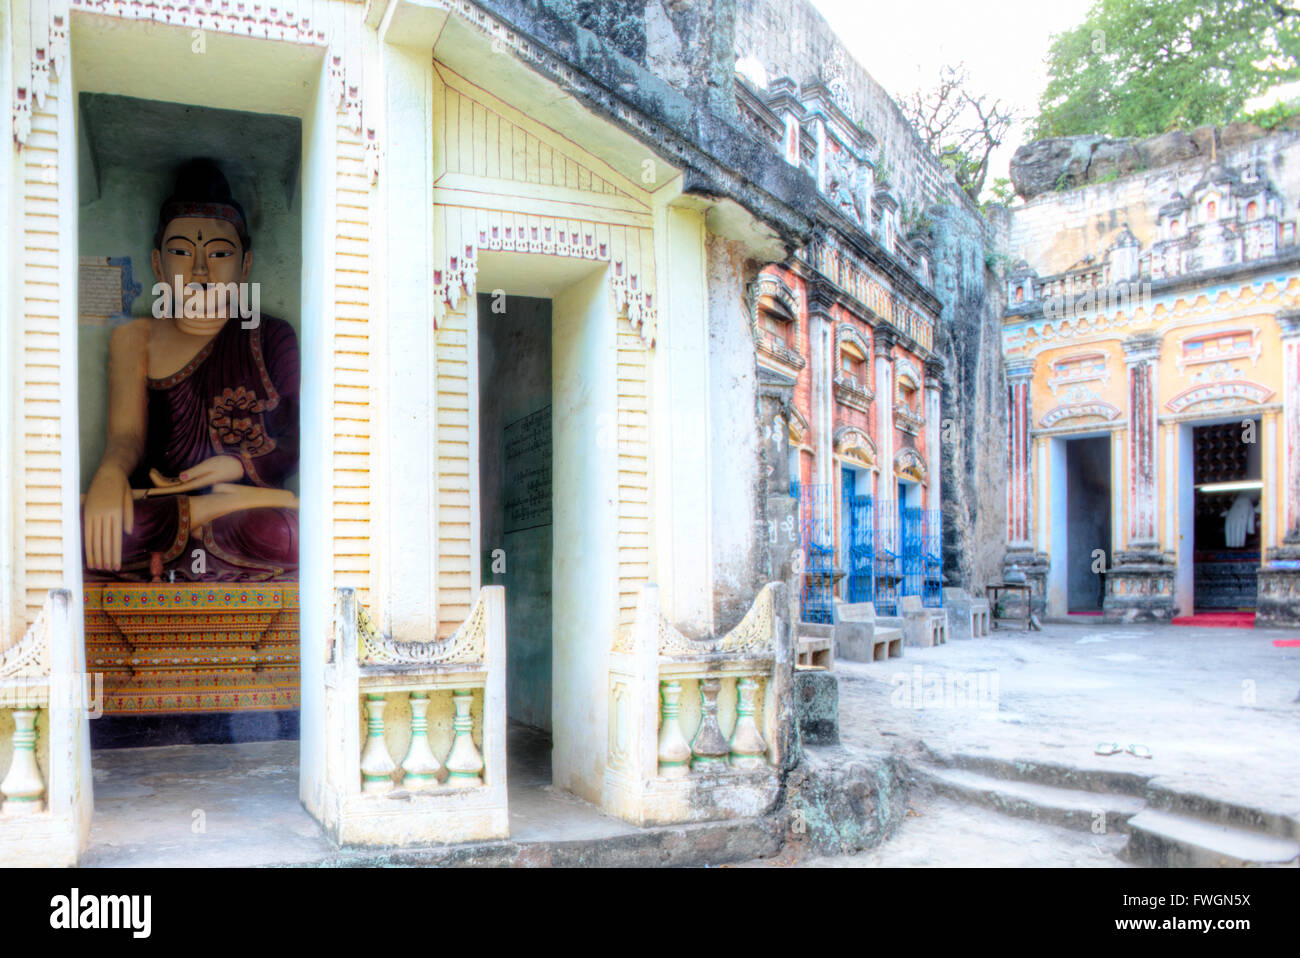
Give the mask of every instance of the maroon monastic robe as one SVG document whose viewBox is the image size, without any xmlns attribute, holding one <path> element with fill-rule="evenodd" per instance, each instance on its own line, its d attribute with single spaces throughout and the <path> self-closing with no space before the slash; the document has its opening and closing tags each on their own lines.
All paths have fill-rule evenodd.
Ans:
<svg viewBox="0 0 1300 958">
<path fill-rule="evenodd" d="M 163 379 L 148 379 L 148 427 L 144 455 L 130 481 L 132 489 L 152 489 L 151 468 L 170 479 L 218 454 L 236 456 L 244 466 L 243 484 L 279 489 L 298 469 L 300 356 L 293 328 L 283 320 L 263 315 L 257 328 L 244 329 L 236 316 L 181 370 Z M 149 581 L 151 560 L 160 558 L 164 582 L 172 571 L 178 581 L 258 581 L 296 579 L 298 559 L 297 510 L 265 507 L 233 513 L 214 520 L 197 536 L 190 523 L 188 495 L 203 494 L 198 491 L 135 500 L 133 531 L 123 535 L 122 572 L 109 574 L 87 569 L 87 577 Z M 202 548 L 206 572 L 195 572 L 194 550 Z"/>
</svg>

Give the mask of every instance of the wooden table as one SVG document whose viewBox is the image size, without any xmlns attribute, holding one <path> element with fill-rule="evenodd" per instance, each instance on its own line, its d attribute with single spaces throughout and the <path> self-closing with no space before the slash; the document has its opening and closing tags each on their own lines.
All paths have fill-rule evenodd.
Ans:
<svg viewBox="0 0 1300 958">
<path fill-rule="evenodd" d="M 1031 611 L 1032 587 L 1030 583 L 1002 583 L 990 583 L 986 587 L 986 594 L 990 603 L 990 623 L 993 630 L 997 630 L 998 626 L 997 601 L 1000 593 L 1011 592 L 1019 592 L 1023 594 L 1023 627 L 1026 632 L 1038 627 L 1033 623 Z"/>
</svg>

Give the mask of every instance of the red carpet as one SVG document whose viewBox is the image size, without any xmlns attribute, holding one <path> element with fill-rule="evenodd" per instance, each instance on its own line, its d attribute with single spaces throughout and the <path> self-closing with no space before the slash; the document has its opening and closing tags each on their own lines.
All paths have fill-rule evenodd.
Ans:
<svg viewBox="0 0 1300 958">
<path fill-rule="evenodd" d="M 1176 617 L 1172 619 L 1172 624 L 1205 627 L 1224 627 L 1253 628 L 1255 621 L 1255 612 L 1228 612 L 1207 612 L 1197 613 L 1193 615 Z"/>
<path fill-rule="evenodd" d="M 1273 641 L 1273 645 L 1276 647 L 1300 647 L 1300 639 L 1278 639 Z"/>
</svg>

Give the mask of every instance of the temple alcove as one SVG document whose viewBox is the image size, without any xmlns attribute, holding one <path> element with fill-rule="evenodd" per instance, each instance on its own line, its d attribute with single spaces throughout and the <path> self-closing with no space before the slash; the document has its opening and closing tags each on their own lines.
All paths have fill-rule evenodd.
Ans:
<svg viewBox="0 0 1300 958">
<path fill-rule="evenodd" d="M 261 316 L 283 319 L 302 342 L 302 213 L 299 192 L 303 126 L 298 118 L 209 108 L 83 91 L 78 100 L 78 252 L 81 259 L 77 326 L 80 471 L 80 490 L 84 495 L 102 459 L 107 436 L 108 346 L 113 330 L 133 319 L 152 316 L 154 276 L 150 261 L 159 206 L 172 192 L 178 167 L 195 156 L 215 159 L 246 215 L 253 257 L 248 289 Z M 297 573 L 264 582 L 121 582 L 87 576 L 83 595 L 88 666 L 105 674 L 105 718 L 91 726 L 94 747 L 297 738 L 300 683 Z M 300 480 L 295 468 L 282 485 L 297 496 Z"/>
<path fill-rule="evenodd" d="M 259 284 L 261 311 L 288 321 L 301 341 L 301 206 L 297 193 L 301 152 L 301 120 L 293 117 L 217 109 L 89 92 L 79 97 L 80 134 L 78 138 L 79 196 L 78 247 L 82 259 L 83 292 L 78 325 L 81 490 L 86 490 L 102 455 L 105 440 L 108 340 L 113 328 L 129 319 L 151 315 L 154 279 L 150 266 L 151 245 L 158 208 L 170 190 L 178 165 L 194 156 L 216 157 L 245 209 L 254 239 L 251 283 Z M 103 316 L 101 301 L 87 294 L 92 284 L 87 257 L 129 260 L 130 281 L 140 288 L 126 310 Z M 288 486 L 297 492 L 297 475 Z"/>
</svg>

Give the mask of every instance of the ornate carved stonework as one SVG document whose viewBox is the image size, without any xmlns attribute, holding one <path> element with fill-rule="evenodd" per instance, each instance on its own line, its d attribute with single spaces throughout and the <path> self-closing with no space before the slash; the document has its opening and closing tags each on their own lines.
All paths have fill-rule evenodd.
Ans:
<svg viewBox="0 0 1300 958">
<path fill-rule="evenodd" d="M 361 64 L 345 62 L 342 51 L 344 38 L 330 32 L 330 3 L 313 3 L 319 21 L 280 5 L 240 0 L 52 0 L 46 5 L 31 6 L 30 79 L 17 77 L 13 105 L 13 130 L 16 143 L 21 150 L 31 133 L 30 114 L 33 102 L 39 109 L 68 57 L 68 20 L 72 10 L 131 20 L 147 20 L 187 30 L 203 30 L 304 45 L 331 47 L 329 73 L 333 101 L 340 113 L 348 117 L 350 129 L 359 133 L 363 127 L 363 99 L 359 79 Z M 377 148 L 371 161 L 377 174 Z M 367 142 L 373 141 L 373 129 L 367 129 Z"/>
<path fill-rule="evenodd" d="M 1106 594 L 1103 604 L 1103 619 L 1108 622 L 1166 621 L 1173 618 L 1175 609 L 1174 579 L 1176 566 L 1168 562 L 1162 553 L 1150 551 L 1123 551 L 1116 553 L 1114 564 L 1106 575 Z"/>
<path fill-rule="evenodd" d="M 464 623 L 450 636 L 443 639 L 426 642 L 413 642 L 397 640 L 380 633 L 364 608 L 358 603 L 359 662 L 363 665 L 414 665 L 469 664 L 483 662 L 486 654 L 487 616 L 486 595 L 481 589 L 477 601 Z"/>
<path fill-rule="evenodd" d="M 761 590 L 747 614 L 733 630 L 720 638 L 693 640 L 686 637 L 661 614 L 659 625 L 659 654 L 671 657 L 705 655 L 721 652 L 748 655 L 770 655 L 774 648 L 774 587 L 770 583 Z"/>
<path fill-rule="evenodd" d="M 898 451 L 894 458 L 894 472 L 897 477 L 924 483 L 927 475 L 927 467 L 924 459 L 915 449 L 905 448 Z"/>
<path fill-rule="evenodd" d="M 50 675 L 50 606 L 47 602 L 20 641 L 0 654 L 0 679 L 46 677 Z"/>
<path fill-rule="evenodd" d="M 844 458 L 852 459 L 867 467 L 875 467 L 877 460 L 877 452 L 875 444 L 865 432 L 853 426 L 841 426 L 836 431 L 833 438 L 834 453 Z"/>
<path fill-rule="evenodd" d="M 594 221 L 576 221 L 565 218 L 505 213 L 483 209 L 447 208 L 444 219 L 446 259 L 443 266 L 434 268 L 435 322 L 449 307 L 456 310 L 462 296 L 472 296 L 476 289 L 479 250 L 530 252 L 611 263 L 612 267 L 610 283 L 615 311 L 625 314 L 648 348 L 653 347 L 657 313 L 654 297 L 653 251 L 649 230 L 617 227 Z"/>
<path fill-rule="evenodd" d="M 1166 408 L 1175 413 L 1181 413 L 1193 406 L 1198 406 L 1200 411 L 1206 412 L 1260 404 L 1268 400 L 1274 391 L 1261 384 L 1242 380 L 1233 380 L 1194 386 L 1177 394 L 1166 402 Z"/>
<path fill-rule="evenodd" d="M 1256 621 L 1257 626 L 1300 628 L 1300 542 L 1268 550 L 1267 562 L 1258 570 Z"/>
<path fill-rule="evenodd" d="M 874 391 L 854 379 L 841 376 L 836 376 L 834 380 L 834 395 L 837 401 L 847 406 L 869 413 L 871 409 L 871 404 L 875 398 Z"/>
</svg>

